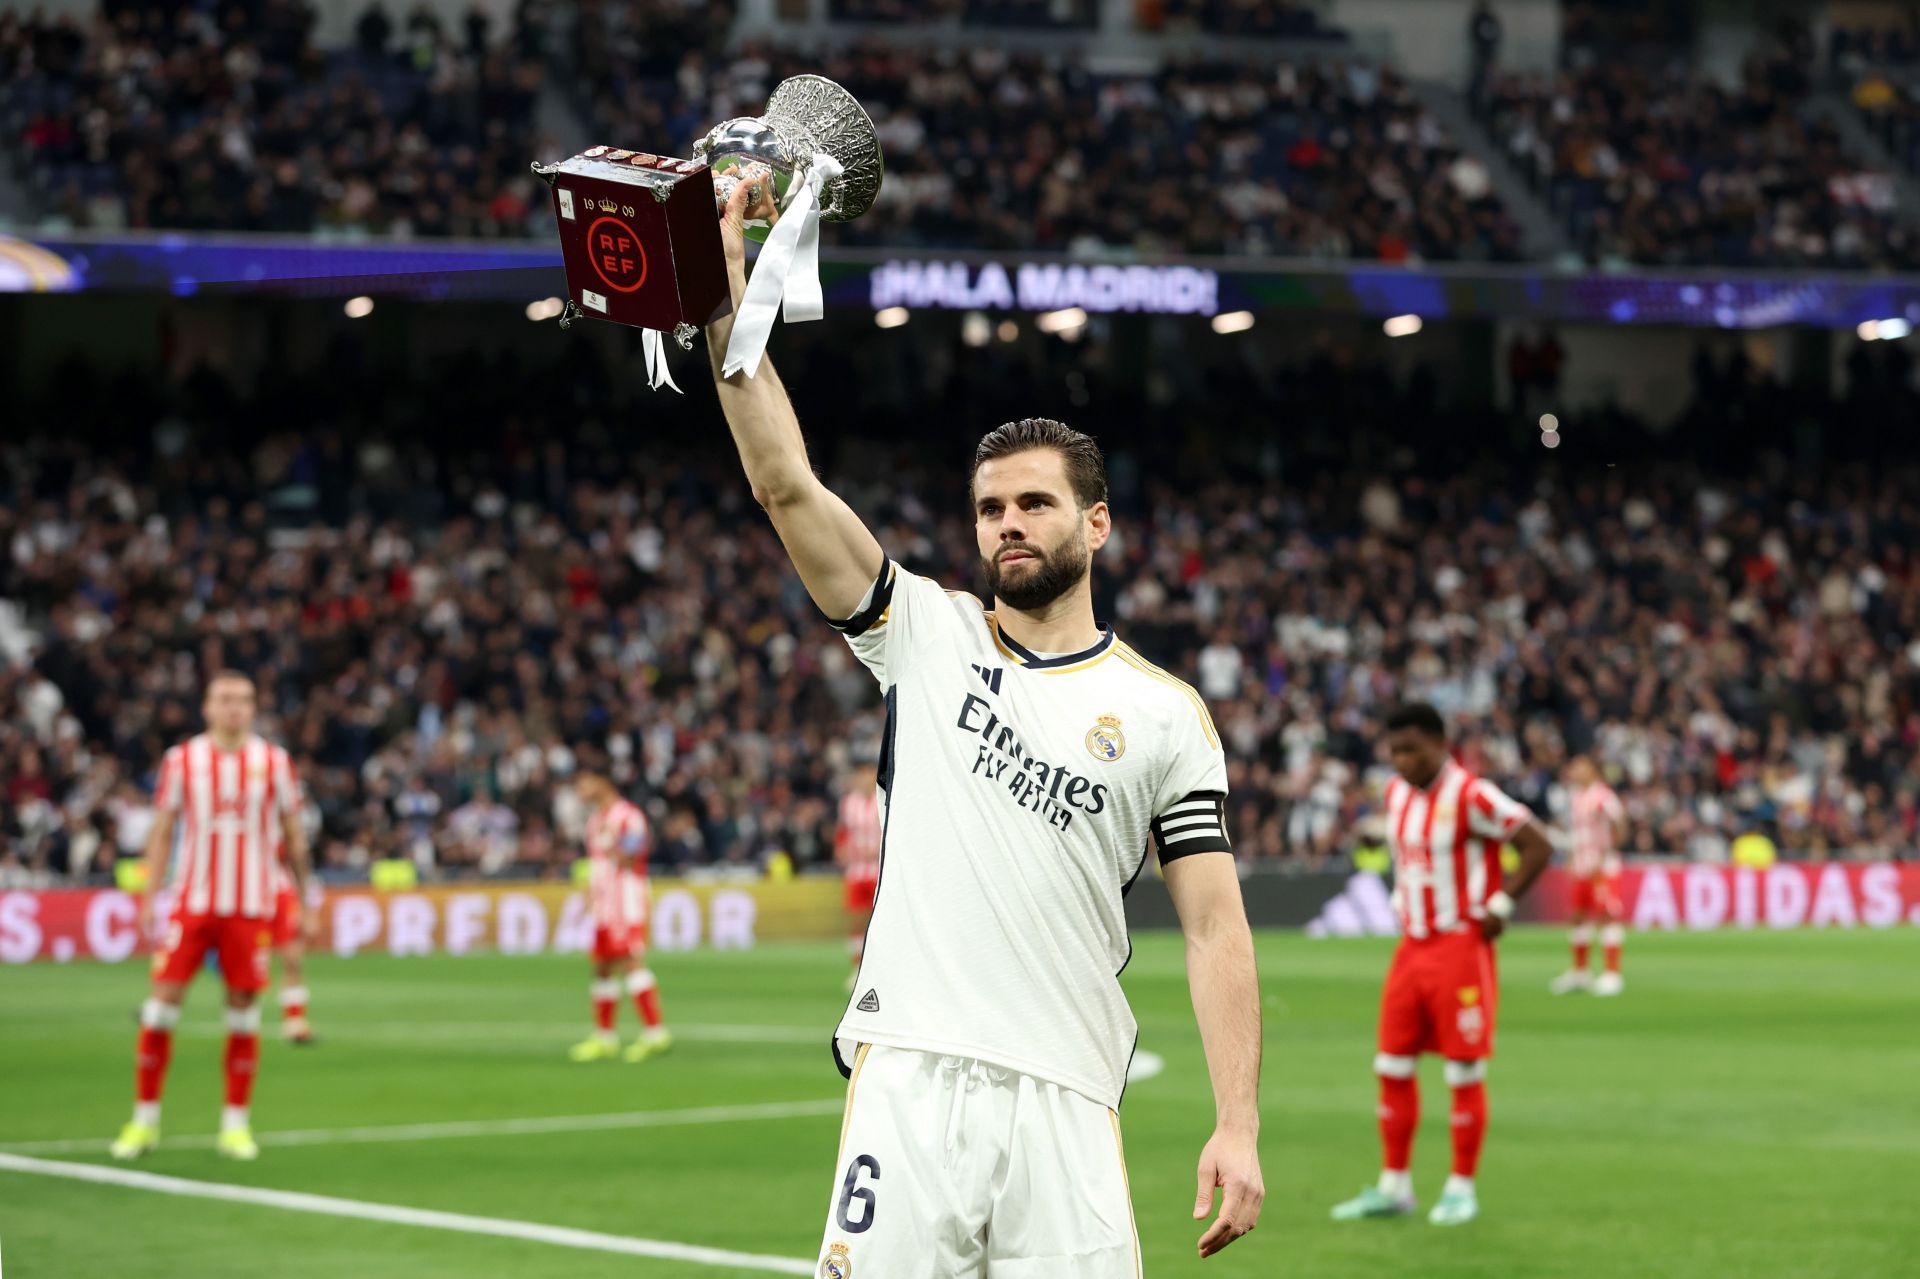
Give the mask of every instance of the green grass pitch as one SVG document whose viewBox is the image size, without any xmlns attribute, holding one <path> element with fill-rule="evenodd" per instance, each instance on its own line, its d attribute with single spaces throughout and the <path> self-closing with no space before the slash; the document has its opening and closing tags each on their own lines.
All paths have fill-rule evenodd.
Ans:
<svg viewBox="0 0 1920 1279">
<path fill-rule="evenodd" d="M 1313 1276 L 1874 1277 L 1920 1274 L 1920 1207 L 1913 1184 L 1920 1139 L 1920 932 L 1669 935 L 1631 938 L 1624 999 L 1550 998 L 1544 987 L 1565 957 L 1559 933 L 1528 929 L 1504 942 L 1501 1050 L 1490 1079 L 1492 1124 L 1481 1176 L 1482 1220 L 1449 1232 L 1414 1221 L 1333 1226 L 1325 1212 L 1375 1173 L 1371 1022 L 1390 943 L 1260 936 L 1266 1022 L 1263 1157 L 1269 1196 L 1260 1231 L 1206 1264 L 1193 1256 L 1193 1161 L 1211 1126 L 1210 1100 L 1176 935 L 1141 936 L 1125 980 L 1142 1026 L 1141 1047 L 1165 1058 L 1165 1072 L 1132 1086 L 1122 1111 L 1136 1208 L 1149 1274 L 1306 1279 Z M 842 1086 L 824 1042 L 843 1001 L 841 951 L 827 944 L 658 957 L 668 1021 L 685 1029 L 672 1055 L 641 1066 L 569 1064 L 564 1053 L 585 1022 L 587 967 L 579 958 L 316 959 L 309 977 L 321 1046 L 302 1052 L 267 1039 L 254 1111 L 261 1161 L 237 1167 L 186 1141 L 216 1128 L 220 1042 L 217 989 L 203 979 L 190 1000 L 169 1083 L 163 1148 L 138 1166 L 145 1171 L 810 1260 L 826 1210 Z M 760 1273 L 171 1196 L 0 1170 L 0 1263 L 9 1277 L 126 1276 L 144 1279 L 384 1279 L 738 1277 Z M 134 1007 L 144 992 L 142 967 L 71 965 L 0 969 L 0 1149 L 95 1164 L 128 1110 Z M 656 1127 L 274 1146 L 274 1132 L 783 1103 L 829 1102 L 802 1116 Z M 1446 1093 L 1430 1060 L 1414 1174 L 1424 1205 L 1447 1174 Z M 89 1150 L 46 1153 L 45 1142 L 96 1138 Z"/>
</svg>

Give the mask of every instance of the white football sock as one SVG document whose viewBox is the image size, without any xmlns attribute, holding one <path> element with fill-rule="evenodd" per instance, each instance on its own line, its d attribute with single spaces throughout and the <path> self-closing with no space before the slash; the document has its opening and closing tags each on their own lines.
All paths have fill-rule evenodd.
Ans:
<svg viewBox="0 0 1920 1279">
<path fill-rule="evenodd" d="M 1454 1174 L 1449 1176 L 1443 1191 L 1444 1195 L 1460 1194 L 1470 1198 L 1475 1197 L 1475 1180 L 1471 1177 L 1464 1177 Z"/>
<path fill-rule="evenodd" d="M 148 1028 L 163 1029 L 172 1029 L 177 1026 L 181 1013 L 179 1006 L 166 1004 L 156 999 L 150 998 L 143 1002 L 141 1010 L 141 1025 Z"/>
<path fill-rule="evenodd" d="M 235 1106 L 230 1105 L 222 1107 L 221 1128 L 223 1132 L 248 1128 L 250 1123 L 250 1108 L 246 1106 Z"/>
<path fill-rule="evenodd" d="M 1412 1184 L 1409 1170 L 1382 1170 L 1376 1187 L 1380 1193 L 1396 1200 L 1405 1200 L 1412 1198 Z"/>
<path fill-rule="evenodd" d="M 134 1107 L 133 1118 L 134 1122 L 150 1127 L 157 1127 L 160 1121 L 161 1103 L 137 1101 Z"/>
</svg>

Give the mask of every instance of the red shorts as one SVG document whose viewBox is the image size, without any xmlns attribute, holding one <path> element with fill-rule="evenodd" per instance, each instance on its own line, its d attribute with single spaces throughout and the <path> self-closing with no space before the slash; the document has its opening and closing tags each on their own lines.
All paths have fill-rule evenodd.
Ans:
<svg viewBox="0 0 1920 1279">
<path fill-rule="evenodd" d="M 276 896 L 274 913 L 270 921 L 271 944 L 276 950 L 300 939 L 302 935 L 302 910 L 296 891 L 289 885 L 280 889 Z"/>
<path fill-rule="evenodd" d="M 1497 1005 L 1497 976 L 1493 946 L 1475 928 L 1421 940 L 1403 939 L 1396 952 L 1384 987 L 1378 1030 L 1378 1052 L 1396 1056 L 1412 1056 L 1433 1051 L 1450 1060 L 1474 1060 L 1492 1057 Z"/>
<path fill-rule="evenodd" d="M 218 952 L 221 973 L 229 990 L 256 992 L 268 986 L 268 946 L 270 942 L 270 920 L 236 916 L 188 915 L 176 913 L 170 918 L 165 936 L 152 959 L 152 975 L 158 980 L 188 984 L 199 970 L 209 950 Z"/>
<path fill-rule="evenodd" d="M 849 874 L 845 881 L 845 910 L 858 914 L 864 914 L 873 912 L 876 897 L 878 878 L 877 874 Z"/>
<path fill-rule="evenodd" d="M 1576 916 L 1601 917 L 1611 922 L 1620 920 L 1623 915 L 1618 875 L 1603 874 L 1589 878 L 1576 878 L 1573 882 L 1569 909 Z"/>
<path fill-rule="evenodd" d="M 621 925 L 595 924 L 591 956 L 595 963 L 610 963 L 643 956 L 647 943 L 647 924 L 642 922 Z"/>
</svg>

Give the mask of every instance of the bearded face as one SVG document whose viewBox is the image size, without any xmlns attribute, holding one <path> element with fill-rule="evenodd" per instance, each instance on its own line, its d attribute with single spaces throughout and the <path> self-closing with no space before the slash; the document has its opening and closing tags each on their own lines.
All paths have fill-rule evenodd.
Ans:
<svg viewBox="0 0 1920 1279">
<path fill-rule="evenodd" d="M 973 482 L 977 545 L 983 576 L 993 596 L 1011 610 L 1039 612 L 1079 586 L 1089 573 L 1092 554 L 1105 539 L 1108 526 L 1104 502 L 1083 510 L 1076 501 L 1062 454 L 1052 449 L 1031 449 L 989 460 L 978 467 Z"/>
<path fill-rule="evenodd" d="M 1043 609 L 1078 584 L 1088 574 L 1092 557 L 1083 528 L 1077 523 L 1051 546 L 1042 546 L 1029 539 L 1000 546 L 993 557 L 982 559 L 983 570 L 992 595 L 1013 609 L 1030 612 Z"/>
</svg>

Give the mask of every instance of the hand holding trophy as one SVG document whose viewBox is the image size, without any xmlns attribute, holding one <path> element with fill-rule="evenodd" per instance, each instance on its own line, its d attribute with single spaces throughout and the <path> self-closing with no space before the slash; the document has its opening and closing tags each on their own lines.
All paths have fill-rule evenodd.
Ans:
<svg viewBox="0 0 1920 1279">
<path fill-rule="evenodd" d="M 725 175 L 715 179 L 716 206 L 720 221 L 722 246 L 731 286 L 730 295 L 736 307 L 746 286 L 746 260 L 744 245 L 752 230 L 759 230 L 762 235 L 779 221 L 780 214 L 770 167 L 758 161 L 733 166 Z"/>
<path fill-rule="evenodd" d="M 644 328 L 650 384 L 673 386 L 660 334 L 670 331 L 682 348 L 690 348 L 694 331 L 738 309 L 727 335 L 724 375 L 756 372 L 777 311 L 791 323 L 821 318 L 824 312 L 818 273 L 818 222 L 851 220 L 871 207 L 880 185 L 884 163 L 872 121 L 845 89 L 819 76 L 793 76 L 776 87 L 762 116 L 723 121 L 696 144 L 692 160 L 599 146 L 558 164 L 532 166 L 551 186 L 570 296 L 561 325 L 586 314 Z M 746 280 L 742 236 L 764 243 L 751 278 Z M 739 233 L 723 238 L 714 209 L 740 219 Z"/>
</svg>

